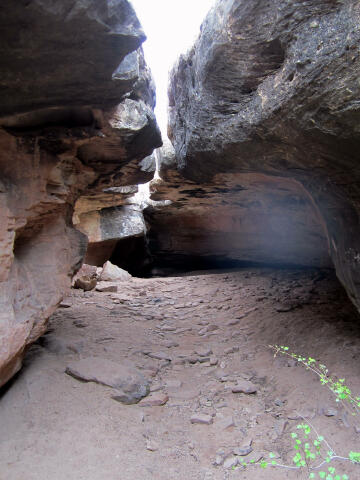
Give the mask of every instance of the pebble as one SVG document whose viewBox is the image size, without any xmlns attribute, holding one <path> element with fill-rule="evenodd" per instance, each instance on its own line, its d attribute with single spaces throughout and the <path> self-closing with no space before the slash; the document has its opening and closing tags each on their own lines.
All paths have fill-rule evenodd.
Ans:
<svg viewBox="0 0 360 480">
<path fill-rule="evenodd" d="M 251 446 L 251 444 L 247 445 L 246 445 L 239 447 L 234 448 L 233 451 L 234 455 L 241 456 L 246 456 L 250 454 L 253 450 Z"/>
<path fill-rule="evenodd" d="M 171 361 L 172 359 L 167 353 L 163 352 L 151 352 L 147 353 L 148 356 L 154 359 L 160 360 L 164 360 Z"/>
<path fill-rule="evenodd" d="M 245 381 L 238 381 L 238 383 L 233 387 L 232 388 L 232 392 L 235 393 L 254 394 L 257 392 L 257 389 L 253 383 L 249 381 L 243 380 Z"/>
<path fill-rule="evenodd" d="M 105 293 L 106 292 L 116 293 L 118 290 L 118 289 L 117 285 L 102 284 L 102 282 L 100 283 L 98 283 L 95 289 L 96 291 Z"/>
<path fill-rule="evenodd" d="M 225 469 L 230 469 L 237 465 L 238 465 L 239 460 L 238 459 L 236 456 L 230 456 L 232 457 L 228 457 L 224 462 L 223 465 Z"/>
<path fill-rule="evenodd" d="M 199 330 L 198 334 L 201 336 L 202 336 L 210 332 L 213 332 L 219 329 L 219 327 L 217 325 L 211 324 Z"/>
<path fill-rule="evenodd" d="M 164 325 L 156 327 L 158 328 L 162 331 L 167 332 L 172 332 L 177 330 L 177 327 L 176 327 L 169 325 Z"/>
<path fill-rule="evenodd" d="M 213 353 L 211 349 L 212 348 L 206 347 L 200 347 L 195 350 L 195 353 L 202 357 L 206 357 L 211 355 Z"/>
<path fill-rule="evenodd" d="M 72 307 L 72 301 L 68 300 L 64 300 L 59 304 L 59 308 L 68 308 Z"/>
<path fill-rule="evenodd" d="M 179 346 L 179 343 L 175 341 L 166 341 L 162 344 L 167 348 L 171 348 Z"/>
<path fill-rule="evenodd" d="M 224 351 L 224 354 L 231 354 L 239 351 L 239 347 L 235 346 L 228 348 Z"/>
<path fill-rule="evenodd" d="M 338 410 L 334 408 L 328 407 L 330 408 L 324 408 L 323 410 L 323 414 L 328 417 L 330 417 L 337 416 L 338 412 Z"/>
<path fill-rule="evenodd" d="M 168 395 L 161 393 L 155 392 L 144 398 L 139 402 L 139 406 L 145 407 L 150 406 L 162 406 L 166 404 L 169 399 Z"/>
<path fill-rule="evenodd" d="M 148 440 L 146 443 L 146 449 L 153 452 L 158 450 L 159 449 L 159 445 L 155 442 L 152 440 Z"/>
<path fill-rule="evenodd" d="M 217 466 L 221 466 L 222 465 L 224 461 L 224 457 L 221 455 L 217 455 L 214 460 L 213 465 Z"/>
<path fill-rule="evenodd" d="M 204 357 L 198 356 L 200 357 L 196 357 L 196 361 L 200 363 L 210 362 L 210 357 Z"/>
<path fill-rule="evenodd" d="M 283 304 L 285 305 L 280 305 L 275 308 L 278 313 L 283 313 L 291 311 L 295 309 L 296 307 L 295 305 L 289 304 Z"/>
<path fill-rule="evenodd" d="M 190 420 L 192 424 L 204 424 L 209 425 L 213 423 L 213 417 L 209 415 L 200 413 L 197 413 L 192 415 Z"/>
<path fill-rule="evenodd" d="M 174 333 L 179 334 L 192 331 L 192 328 L 190 327 L 186 328 L 181 328 L 177 329 Z"/>
</svg>

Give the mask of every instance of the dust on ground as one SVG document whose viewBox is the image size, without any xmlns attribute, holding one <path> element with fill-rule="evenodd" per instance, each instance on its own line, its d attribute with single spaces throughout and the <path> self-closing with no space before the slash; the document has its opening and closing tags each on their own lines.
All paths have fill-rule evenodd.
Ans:
<svg viewBox="0 0 360 480">
<path fill-rule="evenodd" d="M 196 272 L 185 276 L 145 279 L 136 278 L 118 284 L 119 293 L 82 292 L 73 290 L 69 308 L 59 308 L 50 319 L 48 333 L 30 349 L 23 370 L 2 392 L 0 400 L 0 480 L 109 480 L 152 479 L 156 480 L 293 479 L 309 477 L 296 471 L 270 467 L 264 470 L 258 467 L 232 469 L 231 465 L 241 460 L 266 458 L 270 452 L 275 453 L 277 463 L 291 464 L 294 453 L 290 436 L 304 416 L 340 456 L 360 449 L 360 430 L 355 419 L 345 413 L 331 394 L 312 373 L 285 357 L 275 357 L 267 345 L 280 344 L 301 355 L 314 357 L 328 366 L 330 374 L 344 377 L 355 393 L 360 391 L 360 325 L 358 315 L 332 273 L 307 270 L 244 269 L 224 272 Z M 81 382 L 64 372 L 68 364 L 90 356 L 134 364 L 151 382 L 151 396 L 169 398 L 163 406 L 124 405 L 112 399 L 113 390 L 109 387 L 91 382 Z M 339 474 L 347 473 L 351 479 L 360 478 L 360 466 L 338 461 L 333 463 Z M 233 393 L 234 386 L 250 381 L 257 393 Z M 233 455 L 238 447 L 250 452 L 244 456 Z M 191 417 L 197 421 L 206 420 L 205 424 L 191 423 Z"/>
</svg>

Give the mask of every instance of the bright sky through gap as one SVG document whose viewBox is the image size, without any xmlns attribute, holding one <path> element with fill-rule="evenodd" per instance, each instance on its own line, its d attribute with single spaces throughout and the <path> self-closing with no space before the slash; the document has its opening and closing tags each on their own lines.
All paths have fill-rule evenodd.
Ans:
<svg viewBox="0 0 360 480">
<path fill-rule="evenodd" d="M 193 44 L 200 31 L 200 26 L 207 13 L 213 5 L 215 0 L 130 0 L 144 29 L 147 39 L 143 45 L 146 60 L 152 72 L 156 85 L 157 104 L 155 112 L 164 138 L 166 137 L 167 113 L 167 96 L 168 72 L 180 54 L 186 52 Z"/>
</svg>

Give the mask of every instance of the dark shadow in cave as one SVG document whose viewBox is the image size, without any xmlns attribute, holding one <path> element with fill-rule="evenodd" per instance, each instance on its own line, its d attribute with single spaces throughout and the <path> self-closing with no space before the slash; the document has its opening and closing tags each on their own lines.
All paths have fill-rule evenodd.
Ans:
<svg viewBox="0 0 360 480">
<path fill-rule="evenodd" d="M 317 270 L 320 272 L 333 272 L 333 269 L 309 267 L 301 265 L 291 264 L 268 263 L 248 261 L 243 261 L 236 259 L 231 259 L 220 256 L 198 256 L 174 254 L 172 256 L 166 255 L 152 258 L 151 268 L 147 267 L 147 271 L 142 276 L 148 277 L 159 276 L 173 276 L 177 274 L 182 274 L 194 271 L 221 270 L 237 270 L 253 268 L 270 268 L 282 270 L 299 270 L 310 271 Z"/>
<path fill-rule="evenodd" d="M 127 238 L 118 241 L 115 246 L 109 259 L 110 262 L 129 272 L 131 275 L 141 277 L 149 277 L 151 269 L 151 259 L 147 243 L 146 237 L 142 236 L 135 236 Z"/>
</svg>

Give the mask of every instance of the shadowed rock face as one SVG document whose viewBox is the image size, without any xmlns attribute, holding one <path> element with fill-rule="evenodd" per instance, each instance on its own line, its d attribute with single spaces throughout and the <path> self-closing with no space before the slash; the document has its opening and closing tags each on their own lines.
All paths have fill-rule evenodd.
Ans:
<svg viewBox="0 0 360 480">
<path fill-rule="evenodd" d="M 26 347 L 44 332 L 47 319 L 59 303 L 70 284 L 72 276 L 80 266 L 87 247 L 87 237 L 73 228 L 72 219 L 75 202 L 81 194 L 101 203 L 107 189 L 147 181 L 153 176 L 143 159 L 162 143 L 153 112 L 155 97 L 153 82 L 140 46 L 145 37 L 130 3 L 124 0 L 36 0 L 14 2 L 6 1 L 0 5 L 0 62 L 2 75 L 0 89 L 1 116 L 0 121 L 0 387 L 18 370 Z"/>
<path fill-rule="evenodd" d="M 169 90 L 170 108 L 169 133 L 175 148 L 179 171 L 188 179 L 200 183 L 211 182 L 218 174 L 272 176 L 273 189 L 280 188 L 282 184 L 293 185 L 295 192 L 300 184 L 323 224 L 333 264 L 352 301 L 360 308 L 360 248 L 359 244 L 360 172 L 358 157 L 360 144 L 359 115 L 359 84 L 360 7 L 358 1 L 340 0 L 293 2 L 278 0 L 270 1 L 224 0 L 216 3 L 202 26 L 200 37 L 191 51 L 180 59 L 172 72 Z"/>
<path fill-rule="evenodd" d="M 161 208 L 154 206 L 146 208 L 146 219 L 150 227 L 148 233 L 150 250 L 157 264 L 189 264 L 195 262 L 199 265 L 230 265 L 245 263 L 302 266 L 331 267 L 326 236 L 316 209 L 302 185 L 293 179 L 256 173 L 217 173 L 210 182 L 200 184 L 182 177 L 176 170 L 175 160 L 170 151 L 163 148 L 160 156 L 160 174 L 163 181 L 154 181 L 151 185 L 153 200 L 168 199 L 170 204 Z"/>
</svg>

